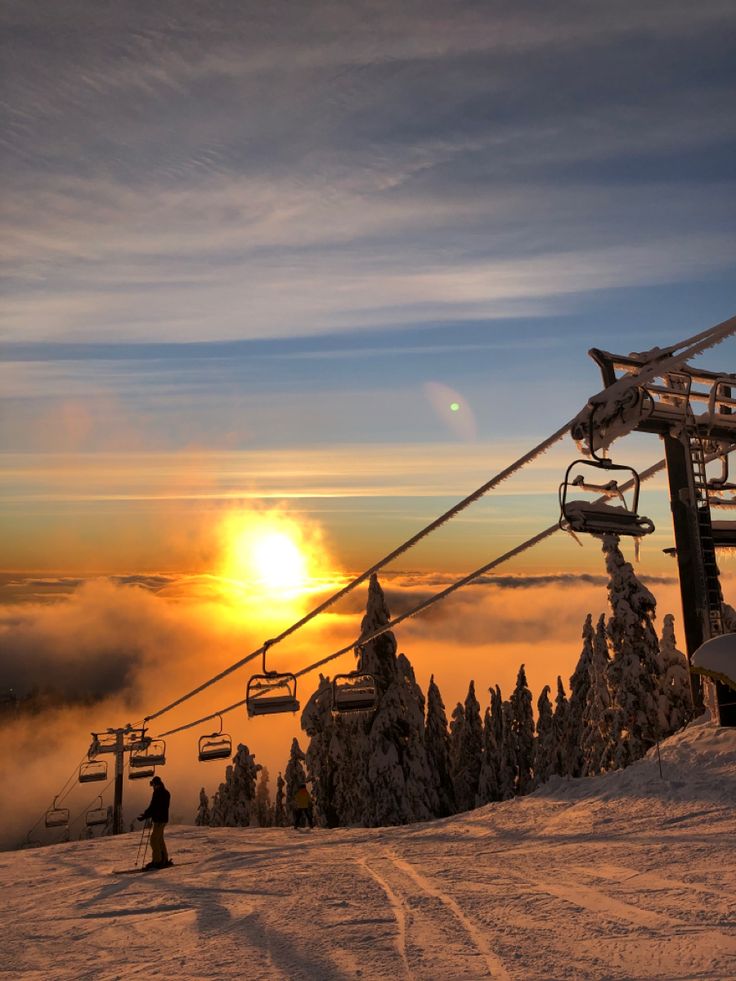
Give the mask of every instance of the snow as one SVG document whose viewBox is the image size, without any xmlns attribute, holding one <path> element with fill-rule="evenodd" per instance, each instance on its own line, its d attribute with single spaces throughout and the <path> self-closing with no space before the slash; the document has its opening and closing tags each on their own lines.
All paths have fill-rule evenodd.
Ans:
<svg viewBox="0 0 736 981">
<path fill-rule="evenodd" d="M 708 640 L 694 653 L 691 663 L 692 669 L 699 673 L 720 681 L 736 689 L 736 634 L 728 633 Z"/>
<path fill-rule="evenodd" d="M 707 723 L 692 725 L 661 744 L 664 780 L 659 777 L 655 750 L 625 770 L 585 779 L 554 778 L 533 794 L 433 822 L 394 828 L 315 830 L 173 827 L 168 831 L 169 849 L 178 865 L 158 873 L 115 877 L 109 872 L 133 864 L 140 833 L 0 854 L 0 884 L 4 899 L 2 976 L 17 979 L 127 979 L 131 977 L 193 979 L 480 979 L 736 979 L 736 816 L 736 731 Z"/>
</svg>

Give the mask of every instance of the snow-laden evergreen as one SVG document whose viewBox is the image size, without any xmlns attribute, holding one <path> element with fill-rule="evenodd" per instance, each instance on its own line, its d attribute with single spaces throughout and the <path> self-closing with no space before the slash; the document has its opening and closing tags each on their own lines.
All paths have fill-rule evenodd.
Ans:
<svg viewBox="0 0 736 981">
<path fill-rule="evenodd" d="M 577 777 L 584 773 L 584 760 L 582 750 L 582 743 L 584 723 L 583 719 L 590 681 L 590 666 L 593 655 L 593 644 L 594 632 L 591 613 L 585 619 L 582 632 L 583 646 L 574 671 L 570 679 L 570 691 L 567 732 L 566 771 L 570 776 Z"/>
<path fill-rule="evenodd" d="M 632 565 L 626 561 L 620 549 L 618 535 L 604 535 L 601 541 L 609 578 L 608 593 L 612 614 L 608 621 L 607 629 L 612 655 L 608 668 L 608 679 L 614 707 L 611 762 L 617 766 L 624 766 L 641 757 L 663 732 L 665 721 L 661 715 L 661 680 L 658 639 L 653 625 L 657 603 L 653 595 L 637 578 Z"/>
<path fill-rule="evenodd" d="M 534 722 L 532 704 L 532 695 L 527 683 L 524 665 L 519 668 L 516 685 L 510 699 L 512 718 L 511 732 L 514 743 L 516 763 L 516 773 L 515 790 L 518 795 L 529 793 L 533 787 L 534 739 Z"/>
<path fill-rule="evenodd" d="M 542 691 L 537 701 L 536 737 L 534 743 L 533 771 L 534 783 L 537 787 L 546 782 L 557 770 L 557 763 L 558 747 L 555 730 L 552 705 L 549 698 L 550 686 L 545 686 Z"/>
<path fill-rule="evenodd" d="M 298 739 L 294 737 L 291 745 L 289 758 L 285 770 L 286 809 L 289 814 L 293 806 L 293 801 L 299 787 L 307 782 L 307 775 L 305 767 L 306 757 L 300 746 Z"/>
<path fill-rule="evenodd" d="M 274 824 L 273 806 L 270 799 L 269 782 L 269 772 L 266 766 L 262 766 L 260 772 L 256 789 L 255 802 L 255 811 L 257 823 L 260 827 L 270 827 Z"/>
<path fill-rule="evenodd" d="M 674 625 L 674 618 L 672 614 L 666 614 L 663 621 L 662 633 L 659 644 L 659 662 L 662 685 L 662 713 L 665 717 L 664 734 L 668 735 L 678 730 L 693 717 L 693 705 L 688 663 L 685 655 L 677 649 Z"/>
<path fill-rule="evenodd" d="M 517 795 L 517 775 L 518 769 L 516 740 L 514 734 L 514 715 L 510 700 L 503 700 L 500 709 L 500 719 L 502 723 L 501 762 L 501 781 L 502 799 L 505 800 Z"/>
<path fill-rule="evenodd" d="M 485 710 L 483 725 L 483 748 L 476 800 L 476 807 L 502 799 L 501 794 L 499 775 L 500 767 L 500 749 L 496 741 L 496 731 L 490 707 Z"/>
<path fill-rule="evenodd" d="M 282 827 L 287 825 L 287 818 L 285 802 L 285 781 L 280 771 L 277 777 L 275 798 L 274 805 L 274 818 L 273 822 L 276 827 Z"/>
<path fill-rule="evenodd" d="M 195 820 L 195 825 L 200 826 L 209 826 L 211 817 L 208 796 L 204 787 L 200 789 L 199 798 L 199 804 Z"/>
<path fill-rule="evenodd" d="M 225 781 L 221 783 L 213 800 L 210 822 L 211 827 L 248 827 L 253 817 L 257 775 L 261 768 L 257 763 L 245 744 L 239 744 L 231 766 L 226 767 Z"/>
<path fill-rule="evenodd" d="M 483 729 L 480 712 L 480 706 L 475 693 L 474 681 L 471 679 L 461 715 L 462 722 L 458 726 L 455 734 L 456 746 L 454 753 L 454 764 L 453 781 L 457 810 L 466 811 L 476 807 L 483 748 Z"/>
<path fill-rule="evenodd" d="M 583 723 L 581 739 L 582 767 L 582 775 L 590 776 L 608 768 L 611 764 L 611 730 L 613 719 L 608 681 L 609 655 L 608 651 L 605 614 L 601 614 L 594 633 L 591 660 L 589 666 L 589 683 L 583 713 Z"/>
<path fill-rule="evenodd" d="M 569 703 L 561 677 L 557 676 L 557 690 L 553 718 L 553 724 L 555 748 L 555 763 L 553 772 L 563 776 L 569 774 L 569 765 L 567 736 L 569 723 Z"/>
<path fill-rule="evenodd" d="M 319 688 L 310 699 L 302 715 L 302 725 L 310 737 L 307 764 L 312 779 L 318 816 L 328 824 L 359 824 L 371 826 L 425 820 L 438 813 L 439 801 L 425 746 L 424 696 L 416 682 L 410 662 L 403 653 L 397 657 L 395 637 L 390 630 L 373 640 L 367 639 L 390 621 L 390 614 L 377 576 L 373 575 L 369 583 L 366 612 L 361 624 L 361 638 L 365 638 L 362 651 L 362 669 L 375 677 L 379 703 L 374 712 L 333 717 L 330 707 L 330 684 L 328 679 L 321 679 Z"/>
<path fill-rule="evenodd" d="M 427 708 L 425 728 L 425 744 L 428 763 L 438 802 L 435 816 L 442 817 L 455 813 L 455 802 L 450 755 L 450 742 L 446 712 L 440 691 L 431 675 L 427 697 Z"/>
</svg>

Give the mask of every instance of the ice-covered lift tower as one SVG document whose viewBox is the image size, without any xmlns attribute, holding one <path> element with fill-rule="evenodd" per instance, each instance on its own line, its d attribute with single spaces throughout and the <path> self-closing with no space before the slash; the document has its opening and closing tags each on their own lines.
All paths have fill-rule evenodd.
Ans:
<svg viewBox="0 0 736 981">
<path fill-rule="evenodd" d="M 585 454 L 605 449 L 618 437 L 634 431 L 658 434 L 664 441 L 688 658 L 708 640 L 725 634 L 724 612 L 717 560 L 718 548 L 736 547 L 736 521 L 714 521 L 712 509 L 736 509 L 736 481 L 729 479 L 729 458 L 736 446 L 736 374 L 701 370 L 690 367 L 686 361 L 736 331 L 736 317 L 671 348 L 621 356 L 593 348 L 589 353 L 600 367 L 605 388 L 591 399 L 575 420 L 570 432 Z M 704 681 L 700 675 L 691 673 L 696 706 L 706 701 L 723 726 L 736 726 L 736 691 L 716 678 Z"/>
</svg>

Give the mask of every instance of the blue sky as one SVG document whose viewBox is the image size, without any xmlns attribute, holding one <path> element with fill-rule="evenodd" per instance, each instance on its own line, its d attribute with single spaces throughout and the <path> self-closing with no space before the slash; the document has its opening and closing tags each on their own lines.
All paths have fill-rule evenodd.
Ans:
<svg viewBox="0 0 736 981">
<path fill-rule="evenodd" d="M 431 517 L 400 461 L 425 449 L 424 485 L 445 503 L 484 480 L 491 462 L 507 462 L 573 414 L 600 383 L 585 350 L 594 345 L 625 352 L 670 342 L 732 315 L 736 301 L 735 256 L 733 6 L 729 3 L 411 3 L 407 4 L 95 3 L 90 2 L 4 4 L 3 177 L 4 304 L 0 319 L 0 453 L 6 454 L 5 519 L 13 524 L 53 520 L 53 479 L 37 479 L 48 453 L 96 454 L 104 475 L 103 453 L 201 454 L 199 467 L 207 473 L 206 453 L 270 453 L 275 472 L 286 454 L 299 454 L 301 470 L 323 475 L 311 504 L 336 489 L 328 464 L 333 447 L 352 454 L 336 495 L 362 496 L 369 510 L 399 499 L 407 519 Z M 366 481 L 361 460 L 376 468 L 387 446 L 395 453 L 393 473 Z M 731 341 L 703 359 L 710 367 L 732 367 L 736 345 Z M 278 495 L 279 480 L 241 487 L 244 494 Z M 70 496 L 68 482 L 57 490 L 60 523 Z M 20 452 L 28 465 L 21 480 L 10 455 Z M 451 398 L 461 405 L 456 419 L 446 411 Z M 217 497 L 216 464 L 207 478 Z"/>
</svg>

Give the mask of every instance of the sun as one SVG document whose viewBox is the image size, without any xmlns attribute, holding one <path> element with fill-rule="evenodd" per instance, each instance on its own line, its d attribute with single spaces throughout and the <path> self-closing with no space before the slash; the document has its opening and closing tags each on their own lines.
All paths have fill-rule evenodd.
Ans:
<svg viewBox="0 0 736 981">
<path fill-rule="evenodd" d="M 313 587 L 320 562 L 320 549 L 313 529 L 309 530 L 294 517 L 278 510 L 267 511 L 241 512 L 227 516 L 220 529 L 223 545 L 220 573 L 236 591 L 243 590 L 254 600 L 289 601 L 304 595 Z"/>
<path fill-rule="evenodd" d="M 266 531 L 251 543 L 247 543 L 253 570 L 261 583 L 269 590 L 298 591 L 304 588 L 308 579 L 306 557 L 297 544 L 286 532 Z"/>
</svg>

